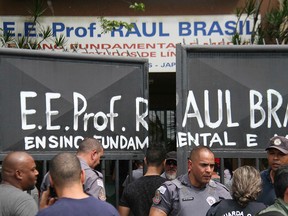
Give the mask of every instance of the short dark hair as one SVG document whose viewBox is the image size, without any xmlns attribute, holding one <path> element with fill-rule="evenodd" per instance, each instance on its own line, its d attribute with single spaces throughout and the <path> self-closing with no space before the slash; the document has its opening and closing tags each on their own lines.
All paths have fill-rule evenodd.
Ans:
<svg viewBox="0 0 288 216">
<path fill-rule="evenodd" d="M 284 199 L 284 195 L 286 190 L 288 187 L 288 165 L 285 165 L 278 168 L 275 173 L 274 182 L 274 188 L 277 199 L 278 198 Z"/>
<path fill-rule="evenodd" d="M 161 145 L 152 145 L 147 148 L 146 155 L 146 159 L 147 165 L 151 165 L 160 166 L 166 158 L 166 152 L 165 148 Z"/>
<path fill-rule="evenodd" d="M 75 182 L 80 180 L 81 176 L 81 167 L 80 162 L 77 156 L 71 153 L 69 153 L 63 152 L 65 153 L 60 153 L 55 156 L 50 162 L 50 168 L 49 172 L 52 179 L 55 185 L 61 186 L 65 184 L 69 184 L 71 182 Z"/>
<path fill-rule="evenodd" d="M 193 161 L 193 158 L 194 160 L 196 156 L 198 156 L 200 151 L 205 150 L 203 151 L 208 151 L 214 155 L 214 154 L 209 147 L 205 146 L 198 146 L 196 147 L 195 147 L 191 150 L 189 159 Z"/>
<path fill-rule="evenodd" d="M 77 153 L 80 153 L 89 152 L 96 149 L 97 152 L 101 151 L 103 149 L 102 145 L 98 140 L 94 138 L 86 137 L 79 145 L 79 147 L 77 151 Z"/>
</svg>

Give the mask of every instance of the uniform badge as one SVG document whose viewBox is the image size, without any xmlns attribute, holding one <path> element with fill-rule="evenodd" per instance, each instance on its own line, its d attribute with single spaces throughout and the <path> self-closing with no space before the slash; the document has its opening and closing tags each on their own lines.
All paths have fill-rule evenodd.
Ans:
<svg viewBox="0 0 288 216">
<path fill-rule="evenodd" d="M 157 205 L 160 203 L 161 199 L 160 191 L 158 190 L 156 190 L 155 195 L 153 198 L 153 202 L 156 206 Z"/>
<path fill-rule="evenodd" d="M 206 200 L 207 202 L 211 207 L 216 201 L 216 199 L 214 197 L 210 196 L 209 197 L 208 196 Z"/>
<path fill-rule="evenodd" d="M 274 140 L 274 145 L 278 145 L 276 146 L 281 145 L 281 140 L 278 138 Z"/>
<path fill-rule="evenodd" d="M 166 190 L 167 189 L 163 186 L 160 186 L 158 189 L 161 194 L 164 194 Z"/>
</svg>

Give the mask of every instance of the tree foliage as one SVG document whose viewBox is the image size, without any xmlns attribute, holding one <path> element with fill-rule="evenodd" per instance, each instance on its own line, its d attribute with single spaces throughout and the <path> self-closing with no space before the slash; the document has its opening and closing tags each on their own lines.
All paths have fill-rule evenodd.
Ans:
<svg viewBox="0 0 288 216">
<path fill-rule="evenodd" d="M 268 12 L 261 18 L 261 22 L 259 19 L 259 16 L 264 0 L 246 0 L 245 5 L 241 8 L 237 8 L 236 11 L 237 21 L 235 31 L 233 35 L 232 40 L 233 44 L 273 44 L 277 43 L 286 44 L 288 43 L 288 23 L 287 25 L 288 17 L 288 0 L 284 0 L 279 3 L 278 7 L 274 8 L 270 8 Z M 248 18 L 253 18 L 253 19 L 251 37 L 249 41 L 243 41 L 239 33 L 243 30 L 239 28 L 239 23 L 240 19 L 244 19 L 244 25 L 241 25 L 243 29 L 247 23 Z"/>
<path fill-rule="evenodd" d="M 64 35 L 60 35 L 55 37 L 54 38 L 52 30 L 50 26 L 46 27 L 42 26 L 40 22 L 39 23 L 39 18 L 43 16 L 46 10 L 44 6 L 44 0 L 33 0 L 33 4 L 32 8 L 29 8 L 27 12 L 31 16 L 30 19 L 31 26 L 28 32 L 25 36 L 16 36 L 10 31 L 5 31 L 0 27 L 0 45 L 2 42 L 2 46 L 13 47 L 28 49 L 39 49 L 42 42 L 48 40 L 52 41 L 55 47 L 63 48 L 67 42 L 67 40 Z M 123 27 L 129 30 L 133 29 L 134 25 L 123 21 L 114 20 L 110 20 L 104 17 L 100 17 L 100 23 L 102 30 L 102 34 L 110 32 L 119 27 Z M 138 11 L 145 11 L 145 6 L 143 3 L 139 3 L 135 2 L 130 4 L 129 8 Z M 31 37 L 32 32 L 36 29 L 37 25 L 37 37 L 35 38 Z"/>
</svg>

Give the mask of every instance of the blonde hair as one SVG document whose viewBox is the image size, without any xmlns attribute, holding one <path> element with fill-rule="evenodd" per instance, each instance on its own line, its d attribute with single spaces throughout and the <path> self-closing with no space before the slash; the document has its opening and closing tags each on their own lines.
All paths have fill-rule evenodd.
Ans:
<svg viewBox="0 0 288 216">
<path fill-rule="evenodd" d="M 236 169 L 233 174 L 233 178 L 232 182 L 231 193 L 233 197 L 241 206 L 245 206 L 251 201 L 252 201 L 256 200 L 262 188 L 262 183 L 260 174 L 258 170 L 251 166 L 243 166 Z"/>
</svg>

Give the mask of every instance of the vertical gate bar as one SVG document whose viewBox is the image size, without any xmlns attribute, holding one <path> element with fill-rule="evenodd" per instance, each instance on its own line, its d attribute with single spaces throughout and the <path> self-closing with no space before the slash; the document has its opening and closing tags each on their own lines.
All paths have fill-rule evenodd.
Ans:
<svg viewBox="0 0 288 216">
<path fill-rule="evenodd" d="M 241 166 L 241 158 L 237 158 L 237 168 Z"/>
<path fill-rule="evenodd" d="M 43 166 L 42 175 L 44 178 L 44 176 L 47 172 L 47 160 L 43 160 Z"/>
<path fill-rule="evenodd" d="M 256 158 L 256 169 L 259 170 L 260 170 L 260 164 L 259 166 L 260 162 L 259 164 L 259 158 Z"/>
<path fill-rule="evenodd" d="M 223 185 L 224 183 L 224 159 L 222 156 L 220 159 L 220 181 Z"/>
<path fill-rule="evenodd" d="M 133 169 L 132 165 L 132 161 L 130 158 L 129 163 L 129 181 L 127 182 L 131 183 L 132 181 L 132 169 Z"/>
<path fill-rule="evenodd" d="M 119 180 L 120 182 L 119 175 L 119 160 L 116 160 L 115 163 L 115 168 L 116 174 L 115 185 L 116 201 L 116 208 L 118 208 L 119 204 Z"/>
<path fill-rule="evenodd" d="M 167 110 L 166 110 L 162 113 L 164 113 L 164 140 L 167 145 L 168 136 L 167 138 Z"/>
<path fill-rule="evenodd" d="M 103 176 L 103 181 L 105 186 L 106 179 L 105 175 L 106 177 L 105 166 L 106 160 L 102 160 L 101 167 L 101 172 Z"/>
</svg>

